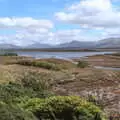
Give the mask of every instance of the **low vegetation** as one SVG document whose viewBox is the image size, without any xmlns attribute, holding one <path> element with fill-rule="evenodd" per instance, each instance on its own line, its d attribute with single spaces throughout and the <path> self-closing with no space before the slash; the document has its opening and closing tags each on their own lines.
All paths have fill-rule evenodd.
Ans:
<svg viewBox="0 0 120 120">
<path fill-rule="evenodd" d="M 15 82 L 11 82 L 11 81 L 8 83 L 0 84 L 0 100 L 2 100 L 7 103 L 12 102 L 16 100 L 16 98 L 22 98 L 26 97 L 29 98 L 33 97 L 44 98 L 52 95 L 52 92 L 49 91 L 50 87 L 51 83 L 50 85 L 50 80 L 44 79 L 43 74 L 38 74 L 40 73 L 26 71 L 26 73 L 22 73 L 19 77 Z"/>
<path fill-rule="evenodd" d="M 18 56 L 18 54 L 16 53 L 12 53 L 6 52 L 8 53 L 1 53 L 0 56 Z"/>
<path fill-rule="evenodd" d="M 57 64 L 47 62 L 39 61 L 23 60 L 22 61 L 18 61 L 17 64 L 28 66 L 31 66 L 43 68 L 50 70 L 56 70 L 56 71 L 60 70 L 59 66 L 55 65 Z"/>
<path fill-rule="evenodd" d="M 85 68 L 89 66 L 89 64 L 87 62 L 83 61 L 78 61 L 77 67 L 81 68 Z"/>
<path fill-rule="evenodd" d="M 16 64 L 26 66 L 31 66 L 45 69 L 57 71 L 69 69 L 77 67 L 76 66 L 76 65 L 70 61 L 58 59 L 52 59 L 54 58 L 48 59 L 35 59 L 37 60 L 30 58 L 32 59 L 26 59 L 28 58 L 20 59 L 19 57 L 17 58 L 13 58 L 4 64 Z"/>
<path fill-rule="evenodd" d="M 12 105 L 4 103 L 5 102 L 0 101 L 0 120 L 37 120 L 37 118 L 35 118 L 35 116 L 30 112 L 26 111 L 21 108 L 17 106 Z"/>
<path fill-rule="evenodd" d="M 61 96 L 54 96 L 56 97 L 51 97 L 44 99 L 40 99 L 36 98 L 28 100 L 29 101 L 25 103 L 27 104 L 22 105 L 24 106 L 22 107 L 28 111 L 30 111 L 40 120 L 48 120 L 46 119 L 55 120 L 104 120 L 104 117 L 101 110 L 96 106 L 91 103 L 90 103 L 85 100 L 78 97 L 70 96 L 63 97 Z"/>
<path fill-rule="evenodd" d="M 113 53 L 115 54 L 111 54 L 114 56 L 120 56 L 120 53 Z"/>
<path fill-rule="evenodd" d="M 77 60 L 78 64 L 73 63 L 69 60 L 53 59 L 54 58 L 48 59 L 36 59 L 24 57 L 14 56 L 0 56 L 0 120 L 106 120 L 103 113 L 103 108 L 107 112 L 109 112 L 109 108 L 115 108 L 119 96 L 117 89 L 119 87 L 118 84 L 120 80 L 120 71 L 115 71 L 99 70 L 89 66 L 91 62 L 84 62 L 87 60 L 81 61 Z M 112 97 L 108 98 L 109 96 L 109 92 L 113 94 L 114 90 L 118 93 Z M 97 95 L 93 90 L 99 90 Z M 114 60 L 114 56 L 108 58 Z M 72 96 L 74 95 L 78 95 L 82 97 Z M 103 94 L 103 99 L 101 98 Z"/>
<path fill-rule="evenodd" d="M 84 99 L 78 97 L 70 96 L 56 96 L 52 93 L 50 89 L 51 85 L 51 80 L 44 79 L 43 75 L 39 73 L 33 72 L 29 72 L 25 71 L 28 72 L 23 74 L 14 82 L 9 82 L 5 84 L 0 84 L 0 119 L 3 120 L 63 120 L 84 120 L 92 120 L 90 119 L 97 120 L 104 120 L 104 117 L 102 112 L 101 109 L 92 103 L 88 102 Z"/>
</svg>

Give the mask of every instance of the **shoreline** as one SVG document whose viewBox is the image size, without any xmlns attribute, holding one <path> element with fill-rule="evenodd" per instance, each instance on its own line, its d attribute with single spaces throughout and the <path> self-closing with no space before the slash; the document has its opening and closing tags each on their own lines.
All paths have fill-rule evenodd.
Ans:
<svg viewBox="0 0 120 120">
<path fill-rule="evenodd" d="M 74 48 L 42 48 L 44 49 L 40 48 L 42 49 L 35 48 L 31 49 L 27 48 L 21 48 L 19 49 L 0 49 L 0 51 L 8 51 L 13 52 L 17 51 L 26 52 L 106 52 L 104 51 L 111 52 L 116 52 L 114 51 L 119 52 L 120 51 L 120 47 L 119 49 L 117 48 L 97 48 L 93 49 L 89 48 L 91 49 L 84 48 L 86 49 Z"/>
</svg>

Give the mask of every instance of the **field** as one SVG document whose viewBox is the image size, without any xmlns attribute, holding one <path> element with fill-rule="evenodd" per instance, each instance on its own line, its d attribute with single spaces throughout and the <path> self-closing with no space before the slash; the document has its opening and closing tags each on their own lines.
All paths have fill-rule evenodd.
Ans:
<svg viewBox="0 0 120 120">
<path fill-rule="evenodd" d="M 32 58 L 13 56 L 15 57 L 1 56 L 0 57 L 0 82 L 1 84 L 5 84 L 11 81 L 15 81 L 13 82 L 19 81 L 19 77 L 28 72 L 33 72 L 38 73 L 40 74 L 42 79 L 46 81 L 49 86 L 49 91 L 53 92 L 55 95 L 68 96 L 74 96 L 76 95 L 88 99 L 90 95 L 94 96 L 99 103 L 104 109 L 104 110 L 108 115 L 112 112 L 120 112 L 119 104 L 120 98 L 120 71 L 107 70 L 97 69 L 93 67 L 95 66 L 116 67 L 120 68 L 120 55 L 118 54 L 112 54 L 110 55 L 100 55 L 88 57 L 87 58 L 77 59 L 73 60 L 73 62 L 64 60 L 56 59 L 42 59 L 36 60 Z M 77 61 L 78 63 L 78 61 L 81 61 L 78 66 Z M 83 66 L 84 63 L 84 68 Z M 48 66 L 50 67 L 45 67 Z"/>
</svg>

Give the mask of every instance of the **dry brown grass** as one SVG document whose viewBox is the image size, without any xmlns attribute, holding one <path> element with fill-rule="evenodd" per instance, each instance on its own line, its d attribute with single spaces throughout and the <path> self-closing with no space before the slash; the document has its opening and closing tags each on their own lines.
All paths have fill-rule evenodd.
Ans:
<svg viewBox="0 0 120 120">
<path fill-rule="evenodd" d="M 28 57 L 16 56 L 0 56 L 0 64 L 8 64 L 15 63 L 20 60 L 27 60 L 34 59 L 32 57 Z"/>
<path fill-rule="evenodd" d="M 115 56 L 111 55 L 97 55 L 93 56 L 89 56 L 88 58 L 83 58 L 82 60 L 86 61 L 93 66 L 100 66 L 109 67 L 113 67 L 120 68 L 120 56 L 117 56 L 113 55 Z M 78 61 L 78 59 L 74 60 L 77 61 Z"/>
</svg>

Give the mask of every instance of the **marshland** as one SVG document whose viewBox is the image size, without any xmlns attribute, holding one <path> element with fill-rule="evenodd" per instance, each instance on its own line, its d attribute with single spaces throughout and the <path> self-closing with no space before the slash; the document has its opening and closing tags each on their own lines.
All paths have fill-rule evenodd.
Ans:
<svg viewBox="0 0 120 120">
<path fill-rule="evenodd" d="M 0 55 L 0 104 L 1 108 L 0 113 L 2 117 L 6 116 L 6 120 L 9 113 L 11 117 L 9 120 L 17 119 L 20 120 L 24 119 L 27 120 L 51 119 L 49 120 L 57 119 L 72 120 L 76 119 L 78 120 L 83 117 L 86 120 L 94 119 L 95 120 L 101 120 L 108 119 L 110 115 L 114 112 L 119 112 L 120 108 L 119 109 L 120 93 L 120 70 L 105 69 L 101 69 L 96 67 L 97 66 L 112 68 L 120 68 L 120 53 L 113 53 L 97 55 L 82 57 L 69 60 L 68 59 L 50 58 L 39 58 L 37 59 L 33 57 L 23 56 L 19 56 L 15 53 L 6 53 Z M 13 113 L 14 110 L 17 114 Z"/>
</svg>

